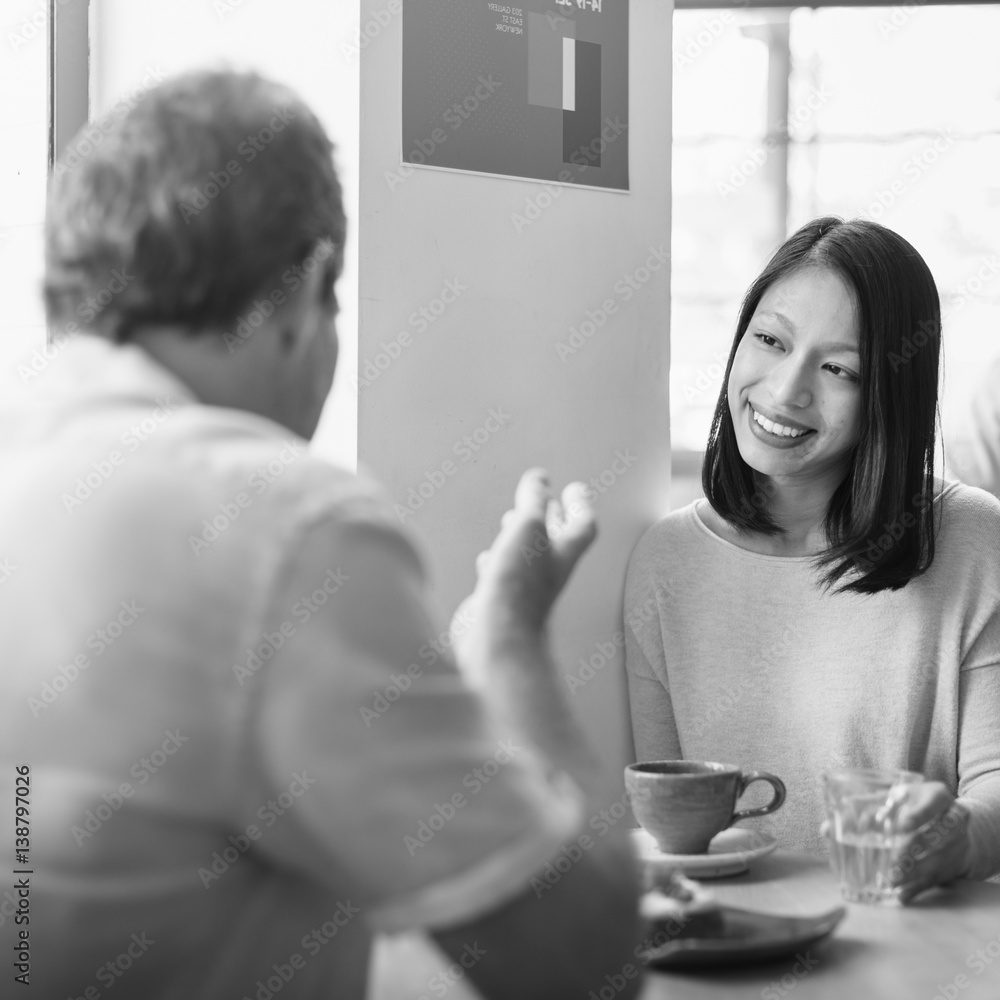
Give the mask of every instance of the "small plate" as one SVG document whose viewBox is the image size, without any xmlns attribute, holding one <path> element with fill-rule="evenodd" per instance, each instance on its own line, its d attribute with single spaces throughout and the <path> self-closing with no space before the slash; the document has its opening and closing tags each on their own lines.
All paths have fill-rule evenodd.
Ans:
<svg viewBox="0 0 1000 1000">
<path fill-rule="evenodd" d="M 725 966 L 739 966 L 765 962 L 791 955 L 813 945 L 833 932 L 846 913 L 846 908 L 840 907 L 815 917 L 789 917 L 772 915 L 723 906 L 709 919 L 703 918 L 678 931 L 677 921 L 649 921 L 644 925 L 649 944 L 640 956 L 654 967 L 663 969 L 718 968 Z"/>
<path fill-rule="evenodd" d="M 777 848 L 777 840 L 770 835 L 743 828 L 734 827 L 718 833 L 710 843 L 708 853 L 690 855 L 668 854 L 661 851 L 652 835 L 640 827 L 631 831 L 638 857 L 644 865 L 655 873 L 664 873 L 670 871 L 680 871 L 692 878 L 717 878 L 740 873 L 747 870 L 751 861 L 768 854 Z"/>
</svg>

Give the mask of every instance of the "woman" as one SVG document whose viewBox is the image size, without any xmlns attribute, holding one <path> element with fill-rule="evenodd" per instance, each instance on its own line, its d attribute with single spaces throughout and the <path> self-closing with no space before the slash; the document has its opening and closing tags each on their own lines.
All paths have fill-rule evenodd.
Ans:
<svg viewBox="0 0 1000 1000">
<path fill-rule="evenodd" d="M 776 772 L 789 785 L 786 806 L 756 827 L 774 832 L 783 847 L 825 854 L 820 774 L 838 766 L 920 770 L 927 780 L 910 795 L 900 818 L 909 831 L 927 824 L 905 865 L 896 866 L 904 902 L 923 889 L 959 876 L 985 878 L 1000 871 L 1000 502 L 981 491 L 936 479 L 933 472 L 940 336 L 939 300 L 931 272 L 910 243 L 876 223 L 822 218 L 803 226 L 777 251 L 744 300 L 708 442 L 702 482 L 706 496 L 650 527 L 631 556 L 626 589 L 626 660 L 637 759 L 717 759 Z"/>
</svg>

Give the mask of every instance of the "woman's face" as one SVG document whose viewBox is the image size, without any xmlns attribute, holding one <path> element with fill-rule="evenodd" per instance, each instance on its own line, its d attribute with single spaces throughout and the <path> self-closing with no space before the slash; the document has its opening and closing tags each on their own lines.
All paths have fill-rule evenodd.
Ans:
<svg viewBox="0 0 1000 1000">
<path fill-rule="evenodd" d="M 858 441 L 860 425 L 860 378 L 859 333 L 853 295 L 840 277 L 828 269 L 809 268 L 775 282 L 765 291 L 738 346 L 728 382 L 728 400 L 741 457 L 752 469 L 765 476 L 833 479 L 837 484 L 842 479 L 851 453 Z"/>
</svg>

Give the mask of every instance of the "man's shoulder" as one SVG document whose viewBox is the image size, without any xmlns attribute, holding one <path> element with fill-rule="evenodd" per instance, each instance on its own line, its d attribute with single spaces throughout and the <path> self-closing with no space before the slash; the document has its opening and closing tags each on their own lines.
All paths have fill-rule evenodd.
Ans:
<svg viewBox="0 0 1000 1000">
<path fill-rule="evenodd" d="M 369 475 L 345 469 L 312 448 L 309 442 L 270 420 L 247 412 L 195 404 L 179 407 L 129 463 L 122 466 L 129 472 L 115 477 L 121 487 L 108 494 L 107 518 L 142 526 L 146 535 L 151 532 L 183 538 L 196 557 L 212 554 L 229 560 L 236 549 L 263 553 L 294 549 L 315 527 L 363 527 L 400 538 L 405 535 L 383 488 Z"/>
</svg>

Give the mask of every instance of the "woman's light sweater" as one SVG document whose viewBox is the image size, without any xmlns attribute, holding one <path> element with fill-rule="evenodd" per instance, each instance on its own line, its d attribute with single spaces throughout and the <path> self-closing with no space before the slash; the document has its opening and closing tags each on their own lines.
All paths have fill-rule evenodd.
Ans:
<svg viewBox="0 0 1000 1000">
<path fill-rule="evenodd" d="M 784 848 L 827 853 L 818 829 L 824 814 L 820 778 L 822 771 L 845 766 L 913 769 L 947 785 L 971 811 L 972 878 L 985 878 L 1000 872 L 1000 501 L 982 491 L 949 482 L 935 500 L 943 513 L 932 568 L 902 589 L 867 595 L 824 592 L 810 557 L 776 557 L 750 552 L 714 534 L 699 515 L 704 499 L 668 515 L 645 533 L 630 559 L 625 600 L 626 661 L 637 760 L 682 758 L 721 761 L 775 772 L 788 786 L 787 803 L 773 815 L 743 824 L 773 834 Z M 767 785 L 754 785 L 742 802 L 759 805 L 771 795 Z"/>
</svg>

